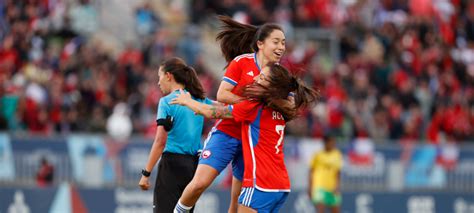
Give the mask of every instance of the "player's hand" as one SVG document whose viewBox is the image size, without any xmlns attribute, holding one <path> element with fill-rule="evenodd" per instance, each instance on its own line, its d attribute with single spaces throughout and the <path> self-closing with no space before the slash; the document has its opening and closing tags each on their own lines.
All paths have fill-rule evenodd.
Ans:
<svg viewBox="0 0 474 213">
<path fill-rule="evenodd" d="M 180 88 L 178 96 L 177 97 L 171 100 L 170 104 L 173 104 L 186 105 L 189 100 L 192 100 L 192 98 L 189 92 L 186 92 L 181 89 Z"/>
<path fill-rule="evenodd" d="M 146 177 L 142 175 L 142 176 L 139 182 L 139 185 L 142 190 L 148 190 L 150 185 L 149 182 L 149 177 Z"/>
</svg>

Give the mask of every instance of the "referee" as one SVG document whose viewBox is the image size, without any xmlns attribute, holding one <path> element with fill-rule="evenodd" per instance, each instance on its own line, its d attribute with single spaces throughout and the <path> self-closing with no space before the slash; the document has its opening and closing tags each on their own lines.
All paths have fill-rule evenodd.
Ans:
<svg viewBox="0 0 474 213">
<path fill-rule="evenodd" d="M 182 193 L 186 186 L 192 179 L 198 164 L 198 153 L 202 146 L 200 141 L 202 132 L 204 119 L 203 116 L 195 114 L 192 110 L 184 106 L 176 105 L 170 105 L 169 102 L 179 94 L 179 90 L 182 89 L 190 93 L 195 100 L 206 104 L 212 104 L 212 102 L 204 96 L 204 92 L 194 69 L 186 65 L 182 59 L 178 58 L 172 58 L 161 64 L 158 72 L 159 80 L 158 84 L 162 92 L 165 96 L 160 99 L 157 114 L 157 129 L 154 141 L 149 156 L 147 164 L 140 174 L 142 174 L 139 185 L 142 190 L 148 190 L 150 186 L 149 181 L 149 177 L 157 161 L 161 158 L 158 167 L 158 171 L 154 189 L 153 210 L 155 213 L 164 212 L 168 213 L 172 212 Z"/>
</svg>

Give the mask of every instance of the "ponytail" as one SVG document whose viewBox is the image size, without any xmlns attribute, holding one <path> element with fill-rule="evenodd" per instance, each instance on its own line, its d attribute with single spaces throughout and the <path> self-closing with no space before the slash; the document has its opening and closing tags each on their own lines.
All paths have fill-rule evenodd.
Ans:
<svg viewBox="0 0 474 213">
<path fill-rule="evenodd" d="M 298 78 L 294 76 L 291 76 L 291 83 L 292 91 L 294 91 L 295 108 L 298 108 L 305 107 L 309 104 L 317 100 L 319 93 L 311 88 L 310 88 L 304 84 L 301 79 Z"/>
<path fill-rule="evenodd" d="M 196 73 L 195 69 L 190 66 L 186 66 L 184 69 L 185 72 L 184 77 L 186 78 L 186 82 L 184 85 L 186 90 L 189 91 L 192 96 L 199 99 L 203 99 L 205 98 L 204 93 L 204 91 Z"/>
<path fill-rule="evenodd" d="M 268 106 L 282 114 L 286 121 L 292 120 L 297 116 L 297 112 L 300 108 L 308 106 L 311 103 L 317 100 L 319 93 L 305 85 L 303 81 L 289 73 L 287 69 L 277 63 L 270 66 L 270 75 L 268 79 L 270 85 L 267 87 L 255 83 L 245 88 L 243 95 L 246 97 L 264 102 Z M 294 103 L 288 102 L 288 96 L 292 92 L 294 92 Z"/>
<path fill-rule="evenodd" d="M 217 16 L 221 23 L 222 21 L 221 31 L 217 34 L 216 41 L 218 41 L 220 45 L 221 51 L 225 59 L 228 63 L 238 56 L 245 53 L 249 53 L 253 52 L 252 48 L 252 44 L 256 33 L 258 28 L 252 25 L 242 24 L 238 22 L 227 16 Z"/>
<path fill-rule="evenodd" d="M 172 74 L 176 82 L 182 84 L 189 93 L 195 98 L 200 99 L 204 99 L 205 97 L 203 88 L 198 78 L 196 71 L 192 67 L 187 65 L 182 59 L 175 57 L 164 61 L 160 66 L 163 67 L 164 72 L 167 72 Z"/>
<path fill-rule="evenodd" d="M 292 91 L 297 90 L 297 89 L 299 85 L 298 78 L 292 75 L 290 77 L 290 85 L 289 83 L 290 88 Z"/>
</svg>

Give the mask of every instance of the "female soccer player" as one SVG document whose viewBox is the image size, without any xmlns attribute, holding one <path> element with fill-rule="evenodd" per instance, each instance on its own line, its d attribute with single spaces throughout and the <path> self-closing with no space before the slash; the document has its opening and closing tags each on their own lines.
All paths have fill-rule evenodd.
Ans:
<svg viewBox="0 0 474 213">
<path fill-rule="evenodd" d="M 161 90 L 166 96 L 161 98 L 159 103 L 157 117 L 157 130 L 154 142 L 151 149 L 148 161 L 145 167 L 142 171 L 142 176 L 139 182 L 139 186 L 144 190 L 148 190 L 149 186 L 149 177 L 152 170 L 158 159 L 162 157 L 158 167 L 158 173 L 155 184 L 153 204 L 154 212 L 172 212 L 182 193 L 187 184 L 191 181 L 197 167 L 198 159 L 198 152 L 202 147 L 200 142 L 204 120 L 203 116 L 197 115 L 187 107 L 176 105 L 170 105 L 169 102 L 179 94 L 179 90 L 183 89 L 189 92 L 194 99 L 200 103 L 212 104 L 210 100 L 205 97 L 202 87 L 195 71 L 192 67 L 187 66 L 183 60 L 178 58 L 172 58 L 161 64 L 158 71 L 159 79 L 158 83 Z"/>
<path fill-rule="evenodd" d="M 324 144 L 324 148 L 321 152 L 315 153 L 311 161 L 309 175 L 310 173 L 308 188 L 310 197 L 316 208 L 318 213 L 324 213 L 327 207 L 331 209 L 330 213 L 340 213 L 341 198 L 339 188 L 340 190 L 340 172 L 343 162 L 343 158 L 341 152 L 336 146 L 336 140 L 332 135 L 327 135 L 323 137 Z"/>
<path fill-rule="evenodd" d="M 217 39 L 220 43 L 221 51 L 228 63 L 226 71 L 217 93 L 217 101 L 227 104 L 235 104 L 245 99 L 241 97 L 243 88 L 254 81 L 254 77 L 259 75 L 261 69 L 278 62 L 281 58 L 285 51 L 285 36 L 281 27 L 275 24 L 265 24 L 259 27 L 239 23 L 226 16 L 219 16 L 219 20 L 223 23 L 222 30 L 217 36 Z M 233 179 L 231 197 L 231 202 L 229 208 L 229 212 L 236 212 L 237 208 L 237 200 L 240 191 L 243 172 L 243 164 L 241 148 L 241 125 L 236 123 L 233 119 L 227 119 L 223 120 L 218 120 L 205 143 L 203 152 L 194 178 L 186 188 L 177 205 L 176 211 L 189 209 L 194 206 L 200 196 L 210 185 L 226 166 L 232 161 L 233 173 Z"/>
<path fill-rule="evenodd" d="M 187 106 L 196 112 L 210 118 L 232 118 L 241 125 L 242 145 L 245 167 L 241 192 L 239 198 L 239 212 L 277 212 L 285 201 L 290 190 L 290 183 L 284 160 L 283 148 L 284 130 L 286 122 L 294 118 L 297 109 L 315 100 L 317 96 L 315 91 L 305 86 L 302 81 L 293 76 L 281 65 L 273 64 L 262 69 L 255 83 L 244 88 L 243 96 L 251 99 L 227 106 L 209 106 L 192 100 L 188 94 L 182 93 L 172 100 L 171 104 L 179 104 Z M 273 102 L 286 98 L 290 91 L 296 91 L 294 107 L 286 108 Z"/>
</svg>

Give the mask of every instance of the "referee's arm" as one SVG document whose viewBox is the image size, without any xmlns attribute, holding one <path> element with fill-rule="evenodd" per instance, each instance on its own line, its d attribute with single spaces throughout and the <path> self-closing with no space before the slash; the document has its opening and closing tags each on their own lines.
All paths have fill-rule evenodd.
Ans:
<svg viewBox="0 0 474 213">
<path fill-rule="evenodd" d="M 145 167 L 145 170 L 151 173 L 155 165 L 162 154 L 164 149 L 167 137 L 167 132 L 164 127 L 163 125 L 158 125 L 155 137 L 149 156 L 148 161 Z M 147 190 L 149 187 L 149 177 L 142 175 L 141 179 L 140 180 L 139 185 L 142 190 Z"/>
</svg>

